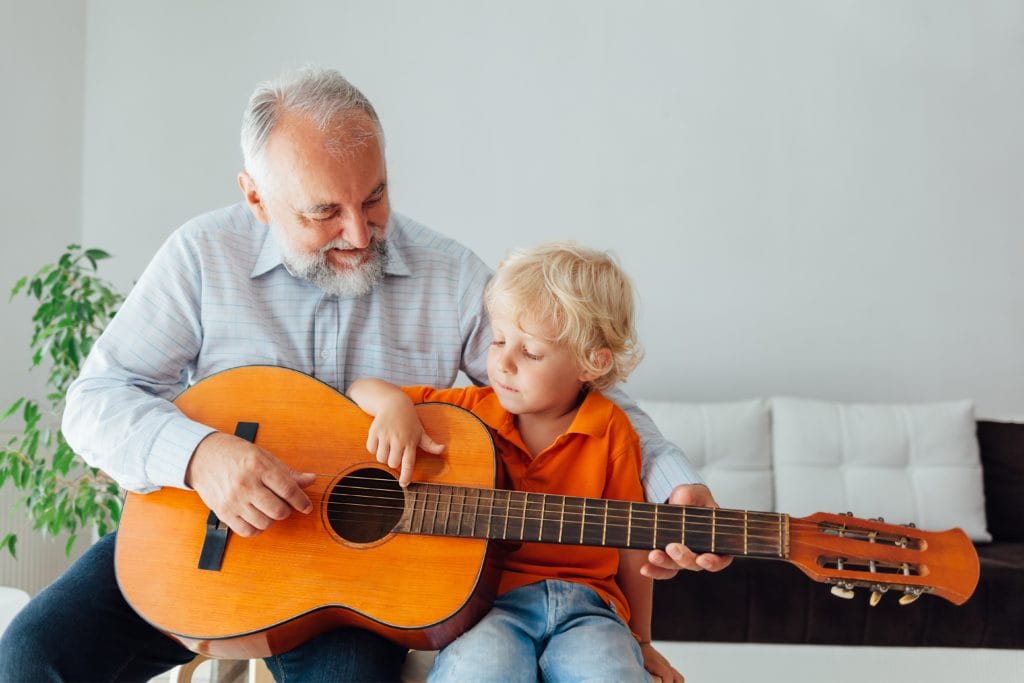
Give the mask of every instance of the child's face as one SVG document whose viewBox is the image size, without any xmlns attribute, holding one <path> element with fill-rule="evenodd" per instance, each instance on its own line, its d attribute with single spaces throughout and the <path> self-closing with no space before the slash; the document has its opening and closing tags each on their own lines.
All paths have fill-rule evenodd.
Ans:
<svg viewBox="0 0 1024 683">
<path fill-rule="evenodd" d="M 532 414 L 543 417 L 562 417 L 575 407 L 584 382 L 591 378 L 579 368 L 576 358 L 567 346 L 548 341 L 556 336 L 558 330 L 548 321 L 527 320 L 519 326 L 500 309 L 491 311 L 493 340 L 488 355 L 487 369 L 490 382 L 502 406 L 515 415 Z"/>
</svg>

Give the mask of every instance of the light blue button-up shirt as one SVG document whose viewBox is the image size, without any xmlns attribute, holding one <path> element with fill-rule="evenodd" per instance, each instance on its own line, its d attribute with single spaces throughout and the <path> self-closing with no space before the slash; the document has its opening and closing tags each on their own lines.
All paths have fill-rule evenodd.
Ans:
<svg viewBox="0 0 1024 683">
<path fill-rule="evenodd" d="M 485 383 L 490 330 L 483 304 L 483 289 L 492 272 L 471 250 L 403 216 L 393 213 L 387 232 L 389 248 L 384 280 L 364 297 L 336 297 L 289 273 L 269 229 L 255 219 L 244 202 L 194 218 L 172 234 L 159 250 L 87 358 L 79 377 L 69 388 L 62 429 L 70 445 L 91 465 L 101 468 L 127 489 L 144 493 L 163 486 L 184 487 L 185 470 L 196 445 L 213 430 L 186 417 L 171 403 L 186 387 L 217 372 L 242 365 L 265 364 L 300 370 L 342 391 L 359 377 L 379 377 L 400 385 L 452 386 L 460 370 L 474 382 Z M 644 480 L 650 500 L 664 501 L 674 484 L 702 481 L 676 446 L 664 440 L 649 418 L 620 391 L 605 392 L 629 413 L 644 447 Z"/>
</svg>

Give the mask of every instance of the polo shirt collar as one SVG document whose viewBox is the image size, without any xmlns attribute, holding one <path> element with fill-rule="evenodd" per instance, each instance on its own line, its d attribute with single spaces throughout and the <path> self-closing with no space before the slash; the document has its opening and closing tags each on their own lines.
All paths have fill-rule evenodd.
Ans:
<svg viewBox="0 0 1024 683">
<path fill-rule="evenodd" d="M 589 391 L 565 434 L 576 433 L 600 438 L 605 433 L 612 417 L 613 403 L 597 391 Z M 507 439 L 517 434 L 514 421 L 514 416 L 502 407 L 494 391 L 474 407 L 473 412 L 488 426 Z"/>
<path fill-rule="evenodd" d="M 250 274 L 250 278 L 255 279 L 279 266 L 286 268 L 279 245 L 271 230 L 265 226 L 264 241 L 254 266 Z M 385 238 L 388 242 L 388 253 L 384 268 L 385 275 L 398 276 L 407 276 L 412 275 L 399 240 L 389 239 L 397 227 L 393 216 L 389 219 L 389 223 Z"/>
</svg>

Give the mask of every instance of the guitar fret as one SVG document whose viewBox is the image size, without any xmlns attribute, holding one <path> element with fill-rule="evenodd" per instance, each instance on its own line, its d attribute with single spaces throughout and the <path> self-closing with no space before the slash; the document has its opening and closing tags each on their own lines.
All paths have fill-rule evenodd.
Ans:
<svg viewBox="0 0 1024 683">
<path fill-rule="evenodd" d="M 471 515 L 472 525 L 471 536 L 477 538 L 479 537 L 478 523 L 479 521 L 479 507 L 480 489 L 474 489 L 472 491 L 474 507 Z"/>
<path fill-rule="evenodd" d="M 454 536 L 462 536 L 462 528 L 464 516 L 465 490 L 462 487 L 453 489 L 453 493 L 451 499 L 452 514 L 457 520 L 454 525 Z"/>
<path fill-rule="evenodd" d="M 560 513 L 559 529 L 558 538 L 558 543 L 562 543 L 562 539 L 564 527 L 564 514 L 565 510 L 566 496 L 561 496 L 561 501 L 562 503 Z"/>
<path fill-rule="evenodd" d="M 606 499 L 604 506 L 604 511 L 602 529 L 602 546 L 606 546 L 607 542 L 606 537 L 607 537 L 608 519 L 608 502 Z"/>
<path fill-rule="evenodd" d="M 631 536 L 632 532 L 632 525 L 633 503 L 629 502 L 628 508 L 627 523 L 627 527 L 626 546 L 630 547 Z"/>
<path fill-rule="evenodd" d="M 417 509 L 417 493 L 414 488 L 410 488 L 409 492 L 410 498 L 409 503 L 410 511 L 408 521 L 408 529 L 411 533 L 415 533 L 416 531 L 415 521 Z"/>
<path fill-rule="evenodd" d="M 502 538 L 507 540 L 508 522 L 510 514 L 510 493 L 505 491 L 505 513 L 503 531 Z"/>
<path fill-rule="evenodd" d="M 440 503 L 440 495 L 437 488 L 434 488 L 432 492 L 433 504 L 430 528 L 430 534 L 437 534 L 437 526 L 438 510 Z"/>
<path fill-rule="evenodd" d="M 586 522 L 586 504 L 587 500 L 584 498 L 583 503 L 581 521 L 580 528 L 579 543 L 583 545 L 584 539 L 584 533 Z"/>
<path fill-rule="evenodd" d="M 681 545 L 686 545 L 686 507 L 681 507 L 681 530 L 680 541 Z"/>
<path fill-rule="evenodd" d="M 655 505 L 653 509 L 653 545 L 655 548 L 659 547 L 658 542 L 658 533 L 659 529 L 658 524 L 658 511 L 660 506 Z"/>
<path fill-rule="evenodd" d="M 543 525 L 545 517 L 545 507 L 547 496 L 546 494 L 540 494 L 541 499 L 540 520 L 538 526 L 538 541 L 543 541 Z"/>
<path fill-rule="evenodd" d="M 522 497 L 523 506 L 520 531 L 519 538 L 525 538 L 526 534 L 526 522 L 527 500 L 527 494 L 523 494 Z"/>
<path fill-rule="evenodd" d="M 446 507 L 444 515 L 444 519 L 443 534 L 446 535 L 448 534 L 448 525 L 450 520 L 451 514 L 451 508 L 452 498 L 451 487 L 445 487 L 448 491 L 446 501 Z"/>
<path fill-rule="evenodd" d="M 711 507 L 711 552 L 715 553 L 717 535 L 716 524 L 716 509 Z"/>
<path fill-rule="evenodd" d="M 494 489 L 490 489 L 490 502 L 488 506 L 487 525 L 487 529 L 486 538 L 492 538 L 492 518 L 494 505 L 495 493 Z"/>
</svg>

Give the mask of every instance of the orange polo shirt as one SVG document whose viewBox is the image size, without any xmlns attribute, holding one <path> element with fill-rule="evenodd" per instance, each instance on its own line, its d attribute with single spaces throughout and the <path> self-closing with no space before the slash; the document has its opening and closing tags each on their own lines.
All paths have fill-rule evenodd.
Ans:
<svg viewBox="0 0 1024 683">
<path fill-rule="evenodd" d="M 470 410 L 489 427 L 509 478 L 509 488 L 520 491 L 643 502 L 644 494 L 640 478 L 641 454 L 639 439 L 626 413 L 597 391 L 588 393 L 567 431 L 535 457 L 531 456 L 515 426 L 514 415 L 505 410 L 490 387 L 469 387 L 439 390 L 428 387 L 405 387 L 404 391 L 414 402 L 433 401 L 451 403 Z M 618 550 L 613 548 L 527 543 L 505 556 L 499 594 L 545 579 L 574 581 L 592 587 L 628 624 L 630 616 L 629 606 L 614 578 L 618 569 Z"/>
</svg>

